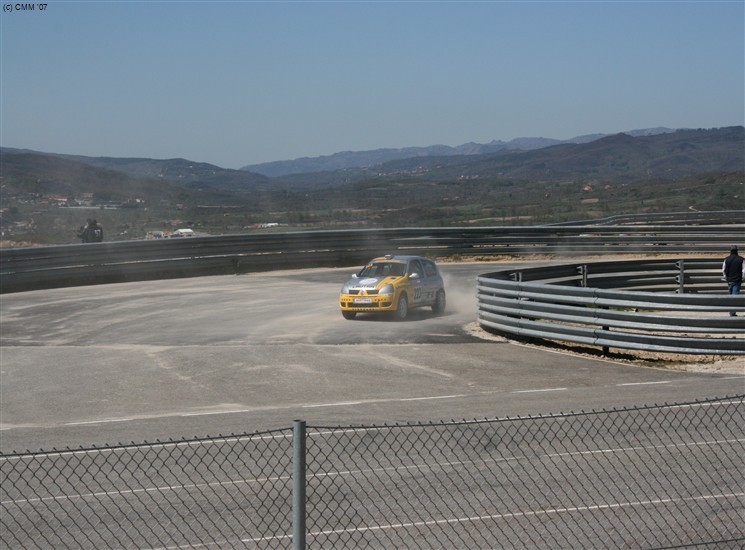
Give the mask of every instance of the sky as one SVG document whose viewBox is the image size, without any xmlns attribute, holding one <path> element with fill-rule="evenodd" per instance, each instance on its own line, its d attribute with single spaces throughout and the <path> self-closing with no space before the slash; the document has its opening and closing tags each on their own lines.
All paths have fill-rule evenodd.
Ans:
<svg viewBox="0 0 745 550">
<path fill-rule="evenodd" d="M 109 157 L 182 158 L 235 169 L 251 164 L 374 149 L 487 142 L 525 137 L 568 138 L 595 133 L 612 133 L 653 127 L 712 128 L 745 124 L 745 1 L 379 1 L 49 1 L 45 3 L 4 4 L 0 19 L 0 145 L 53 153 Z"/>
</svg>

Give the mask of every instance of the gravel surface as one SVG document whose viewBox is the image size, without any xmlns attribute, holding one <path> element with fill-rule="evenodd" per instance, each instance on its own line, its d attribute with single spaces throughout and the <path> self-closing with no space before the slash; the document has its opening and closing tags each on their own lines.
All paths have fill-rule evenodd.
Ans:
<svg viewBox="0 0 745 550">
<path fill-rule="evenodd" d="M 725 374 L 745 375 L 745 357 L 738 356 L 667 354 L 630 350 L 625 350 L 621 352 L 611 353 L 604 356 L 615 361 L 680 371 Z M 547 342 L 543 345 L 513 341 L 507 338 L 493 334 L 481 328 L 477 321 L 464 326 L 465 331 L 472 336 L 486 340 L 501 341 L 508 341 L 536 348 L 547 348 L 569 354 L 588 357 L 595 357 L 602 356 L 602 352 L 598 349 L 566 345 L 551 342 Z"/>
</svg>

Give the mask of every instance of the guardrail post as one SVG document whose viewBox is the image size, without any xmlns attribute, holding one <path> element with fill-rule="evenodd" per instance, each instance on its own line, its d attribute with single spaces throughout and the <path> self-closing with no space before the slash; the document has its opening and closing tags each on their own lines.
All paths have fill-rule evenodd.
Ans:
<svg viewBox="0 0 745 550">
<path fill-rule="evenodd" d="M 305 550 L 306 546 L 306 422 L 301 420 L 295 420 L 293 428 L 293 535 L 293 550 Z"/>
<path fill-rule="evenodd" d="M 585 264 L 577 266 L 577 269 L 581 277 L 580 283 L 581 287 L 585 288 L 587 287 L 588 279 L 588 265 Z"/>
<path fill-rule="evenodd" d="M 679 273 L 677 277 L 679 285 L 678 289 L 678 293 L 683 294 L 684 292 L 685 272 L 684 267 L 685 261 L 680 259 L 677 263 L 677 268 L 678 266 Z"/>
<path fill-rule="evenodd" d="M 609 346 L 605 345 L 607 346 L 602 346 L 602 354 L 604 355 L 608 355 L 610 351 L 610 350 Z M 603 325 L 602 330 L 607 332 L 611 330 L 609 326 L 604 326 Z M 605 310 L 609 310 L 609 306 L 602 306 L 601 309 Z"/>
</svg>

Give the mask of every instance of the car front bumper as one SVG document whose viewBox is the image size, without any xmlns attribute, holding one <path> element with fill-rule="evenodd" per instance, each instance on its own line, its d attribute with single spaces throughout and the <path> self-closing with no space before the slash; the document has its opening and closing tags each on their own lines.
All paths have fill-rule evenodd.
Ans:
<svg viewBox="0 0 745 550">
<path fill-rule="evenodd" d="M 361 312 L 392 311 L 396 309 L 396 304 L 393 294 L 360 296 L 359 295 L 343 294 L 340 297 L 339 304 L 342 311 Z"/>
</svg>

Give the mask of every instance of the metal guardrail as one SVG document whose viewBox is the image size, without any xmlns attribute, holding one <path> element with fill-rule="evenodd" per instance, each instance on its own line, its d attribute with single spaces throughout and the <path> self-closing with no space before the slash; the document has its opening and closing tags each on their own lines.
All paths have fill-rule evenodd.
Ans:
<svg viewBox="0 0 745 550">
<path fill-rule="evenodd" d="M 482 275 L 477 278 L 477 291 L 479 323 L 485 329 L 521 338 L 533 338 L 601 347 L 606 352 L 611 348 L 687 354 L 745 355 L 745 317 L 730 317 L 729 312 L 745 313 L 745 295 L 731 296 L 726 292 L 726 284 L 721 279 L 721 260 L 702 259 L 664 260 L 644 260 L 570 264 L 533 269 L 500 271 Z"/>
<path fill-rule="evenodd" d="M 4 548 L 306 548 L 621 548 L 742 548 L 745 541 L 743 469 L 745 465 L 745 395 L 718 399 L 643 407 L 525 417 L 387 426 L 308 426 L 297 420 L 293 429 L 221 437 L 46 452 L 0 455 L 0 545 Z"/>
<path fill-rule="evenodd" d="M 374 256 L 391 253 L 470 257 L 545 255 L 578 256 L 613 254 L 655 254 L 710 253 L 725 254 L 731 244 L 740 242 L 745 234 L 745 224 L 703 226 L 574 226 L 447 228 L 422 228 L 261 233 L 227 236 L 115 242 L 54 246 L 0 249 L 0 293 L 48 288 L 143 280 L 226 274 L 289 268 L 358 265 Z"/>
<path fill-rule="evenodd" d="M 692 224 L 701 225 L 712 225 L 734 223 L 745 220 L 745 210 L 729 210 L 725 211 L 699 211 L 665 212 L 617 215 L 596 219 L 556 223 L 563 226 L 576 225 L 617 225 L 622 224 L 665 225 L 688 225 Z"/>
</svg>

